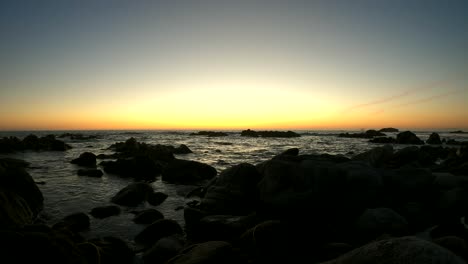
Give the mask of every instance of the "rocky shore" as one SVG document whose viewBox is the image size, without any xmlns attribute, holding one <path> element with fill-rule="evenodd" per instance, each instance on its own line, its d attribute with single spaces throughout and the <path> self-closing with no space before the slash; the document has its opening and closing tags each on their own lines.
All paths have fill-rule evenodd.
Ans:
<svg viewBox="0 0 468 264">
<path fill-rule="evenodd" d="M 100 168 L 116 177 L 132 178 L 134 182 L 116 193 L 106 206 L 94 208 L 91 212 L 80 212 L 68 216 L 51 226 L 43 223 L 36 217 L 43 207 L 42 193 L 26 170 L 28 162 L 8 158 L 0 159 L 0 250 L 0 263 L 171 263 L 175 264 L 206 263 L 464 263 L 468 260 L 468 234 L 465 221 L 468 205 L 468 147 L 460 145 L 440 145 L 441 139 L 434 135 L 421 144 L 410 133 L 402 132 L 396 136 L 403 142 L 408 139 L 411 145 L 395 151 L 391 145 L 382 144 L 373 149 L 350 158 L 340 155 L 318 154 L 301 154 L 298 148 L 288 149 L 266 161 L 256 164 L 241 163 L 221 171 L 201 162 L 176 158 L 174 154 L 191 153 L 188 146 L 149 145 L 131 138 L 108 147 L 116 153 L 102 156 L 86 151 L 70 162 L 82 168 L 81 175 L 99 177 Z M 135 212 L 135 218 L 127 225 L 142 224 L 146 226 L 134 239 L 136 249 L 117 237 L 100 237 L 85 239 L 81 232 L 92 228 L 89 217 L 100 218 L 112 217 L 121 213 L 122 208 L 130 208 L 145 202 L 155 206 L 164 202 L 168 195 L 155 191 L 149 183 L 159 178 L 166 182 L 176 184 L 197 183 L 201 186 L 188 193 L 186 198 L 194 198 L 183 207 L 185 226 L 166 217 L 154 208 Z M 28 145 L 19 141 L 14 144 Z"/>
</svg>

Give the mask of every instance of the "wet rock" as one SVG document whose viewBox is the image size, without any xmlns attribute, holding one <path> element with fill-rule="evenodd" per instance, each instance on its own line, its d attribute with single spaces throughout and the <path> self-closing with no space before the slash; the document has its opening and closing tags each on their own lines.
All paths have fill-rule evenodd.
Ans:
<svg viewBox="0 0 468 264">
<path fill-rule="evenodd" d="M 135 215 L 133 221 L 138 224 L 150 224 L 158 220 L 163 219 L 164 219 L 164 215 L 162 213 L 155 209 L 148 209 L 144 210 Z"/>
<path fill-rule="evenodd" d="M 122 159 L 118 159 L 115 161 L 104 161 L 99 164 L 104 167 L 104 171 L 108 173 L 115 174 L 124 177 L 131 177 L 138 180 L 155 180 L 157 176 L 161 174 L 161 165 L 157 163 L 152 159 L 146 156 L 138 156 Z"/>
<path fill-rule="evenodd" d="M 254 214 L 244 216 L 222 215 L 211 215 L 201 218 L 195 226 L 186 232 L 190 232 L 189 236 L 192 241 L 196 241 L 200 242 L 216 240 L 225 241 L 232 241 L 236 240 L 245 232 L 250 228 L 254 227 L 259 221 L 258 217 Z"/>
<path fill-rule="evenodd" d="M 413 132 L 409 131 L 404 131 L 406 132 L 401 132 L 398 134 L 397 135 L 396 143 L 399 144 L 406 144 L 423 145 L 424 143 L 423 141 L 416 136 Z"/>
<path fill-rule="evenodd" d="M 78 158 L 72 160 L 71 163 L 74 164 L 81 166 L 88 167 L 96 167 L 96 155 L 90 152 L 85 152 L 81 154 L 80 155 Z"/>
<path fill-rule="evenodd" d="M 157 206 L 164 202 L 168 197 L 168 195 L 164 193 L 160 192 L 153 192 L 155 193 L 150 193 L 147 198 L 148 203 L 154 206 Z"/>
<path fill-rule="evenodd" d="M 101 219 L 106 218 L 112 216 L 119 215 L 121 210 L 120 211 L 120 207 L 113 205 L 109 205 L 111 206 L 105 206 L 93 208 L 90 213 L 94 218 L 98 218 Z"/>
<path fill-rule="evenodd" d="M 181 235 L 171 235 L 173 236 L 164 237 L 157 241 L 154 246 L 147 250 L 143 255 L 143 259 L 145 263 L 159 264 L 163 264 L 167 261 L 175 256 L 185 247 L 186 241 Z"/>
<path fill-rule="evenodd" d="M 196 244 L 184 249 L 176 256 L 168 261 L 167 264 L 200 264 L 219 263 L 232 264 L 239 263 L 239 259 L 234 252 L 231 244 L 227 242 L 221 241 L 210 241 L 204 243 Z"/>
<path fill-rule="evenodd" d="M 368 141 L 372 143 L 387 144 L 392 144 L 396 143 L 396 139 L 391 137 L 376 137 L 370 140 Z"/>
<path fill-rule="evenodd" d="M 146 201 L 149 195 L 153 193 L 153 189 L 151 185 L 141 182 L 133 183 L 124 188 L 111 198 L 111 202 L 119 205 L 128 206 L 136 206 Z"/>
<path fill-rule="evenodd" d="M 403 237 L 399 238 L 393 238 L 370 243 L 347 253 L 336 259 L 321 264 L 376 263 L 389 264 L 398 263 L 409 263 L 416 264 L 433 263 L 456 264 L 461 264 L 465 263 L 463 260 L 452 252 L 436 244 L 414 237 Z"/>
<path fill-rule="evenodd" d="M 163 169 L 162 174 L 162 180 L 170 183 L 185 184 L 191 184 L 196 183 L 202 181 L 211 179 L 216 176 L 217 172 L 215 168 L 207 164 L 202 163 L 195 161 L 176 159 L 170 162 L 169 162 L 167 166 Z"/>
<path fill-rule="evenodd" d="M 184 234 L 183 230 L 179 224 L 175 220 L 165 219 L 161 219 L 154 222 L 141 231 L 140 233 L 136 235 L 135 239 L 134 239 L 136 243 L 146 246 L 151 246 L 159 240 L 164 237 L 178 234 L 183 235 Z"/>
<path fill-rule="evenodd" d="M 243 163 L 231 167 L 223 171 L 219 176 L 216 182 L 207 189 L 207 192 L 201 202 L 201 209 L 217 214 L 246 215 L 253 211 L 259 200 L 257 188 L 257 185 L 261 178 L 261 176 L 254 165 Z"/>
<path fill-rule="evenodd" d="M 375 208 L 371 209 L 367 209 L 357 220 L 356 223 L 357 233 L 357 237 L 363 241 L 369 241 L 378 237 L 384 234 L 389 234 L 395 236 L 399 236 L 408 235 L 408 223 L 406 219 L 391 209 L 387 208 Z"/>
<path fill-rule="evenodd" d="M 363 153 L 356 155 L 352 158 L 354 160 L 367 162 L 370 165 L 374 167 L 381 167 L 385 165 L 392 158 L 393 152 L 393 147 L 390 145 L 385 145 L 381 147 L 377 147 Z"/>
<path fill-rule="evenodd" d="M 116 264 L 126 264 L 133 263 L 134 257 L 135 255 L 131 248 L 124 241 L 119 238 L 107 236 L 107 237 L 91 239 L 86 243 L 80 243 L 80 250 L 86 258 L 88 262 L 86 263 Z"/>
<path fill-rule="evenodd" d="M 98 178 L 103 176 L 103 172 L 101 170 L 97 169 L 80 169 L 77 171 L 77 175 L 80 176 L 85 176 L 94 177 Z"/>
<path fill-rule="evenodd" d="M 438 145 L 442 144 L 442 142 L 440 138 L 439 134 L 434 132 L 434 133 L 431 134 L 426 142 L 428 144 L 434 145 Z"/>
<path fill-rule="evenodd" d="M 174 148 L 173 153 L 176 154 L 185 154 L 194 153 L 184 144 L 182 144 L 176 148 Z"/>
<path fill-rule="evenodd" d="M 64 227 L 74 232 L 79 232 L 84 231 L 89 229 L 90 225 L 90 219 L 88 215 L 84 213 L 80 212 L 81 213 L 77 213 L 66 216 L 63 220 L 55 225 L 54 224 L 54 228 L 62 228 Z"/>
<path fill-rule="evenodd" d="M 41 192 L 32 178 L 26 171 L 24 168 L 27 163 L 12 159 L 0 159 L 0 195 L 3 201 L 0 206 L 3 217 L 0 217 L 0 223 L 4 223 L 4 226 L 11 225 L 17 225 L 30 224 L 37 215 L 43 209 L 43 197 Z"/>
</svg>

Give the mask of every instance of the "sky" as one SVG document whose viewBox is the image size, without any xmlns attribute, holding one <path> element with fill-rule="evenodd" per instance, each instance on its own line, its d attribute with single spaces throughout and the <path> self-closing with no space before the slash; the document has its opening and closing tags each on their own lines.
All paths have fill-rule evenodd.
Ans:
<svg viewBox="0 0 468 264">
<path fill-rule="evenodd" d="M 19 1 L 0 1 L 0 130 L 139 129 L 364 129 L 388 127 L 416 129 L 468 129 L 468 1 L 394 0 L 255 1 L 68 1 Z"/>
</svg>

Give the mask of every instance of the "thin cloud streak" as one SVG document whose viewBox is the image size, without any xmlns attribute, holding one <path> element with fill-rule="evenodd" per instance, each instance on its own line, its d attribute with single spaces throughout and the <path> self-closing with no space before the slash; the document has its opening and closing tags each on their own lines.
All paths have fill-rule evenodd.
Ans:
<svg viewBox="0 0 468 264">
<path fill-rule="evenodd" d="M 427 97 L 415 100 L 400 104 L 396 105 L 395 108 L 400 107 L 404 107 L 412 105 L 416 105 L 433 101 L 437 99 L 438 99 L 460 92 L 459 90 L 453 90 L 442 93 L 441 93 Z"/>
<path fill-rule="evenodd" d="M 362 108 L 365 108 L 386 103 L 393 102 L 391 101 L 396 101 L 407 96 L 423 90 L 427 90 L 441 85 L 446 85 L 455 81 L 457 79 L 448 78 L 446 79 L 438 80 L 423 86 L 412 88 L 414 89 L 409 89 L 401 93 L 387 97 L 379 99 L 373 101 L 352 106 L 344 110 L 343 109 L 343 113 L 348 113 L 354 110 Z"/>
</svg>

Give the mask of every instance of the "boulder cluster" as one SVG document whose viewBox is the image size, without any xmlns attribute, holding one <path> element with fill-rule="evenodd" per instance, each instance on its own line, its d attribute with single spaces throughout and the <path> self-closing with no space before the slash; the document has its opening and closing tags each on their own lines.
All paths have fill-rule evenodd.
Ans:
<svg viewBox="0 0 468 264">
<path fill-rule="evenodd" d="M 4 137 L 0 139 L 0 153 L 8 153 L 18 151 L 28 150 L 41 151 L 64 151 L 69 149 L 72 147 L 60 140 L 57 140 L 54 135 L 48 135 L 43 137 L 39 137 L 31 134 L 22 139 L 22 140 L 16 137 Z"/>
<path fill-rule="evenodd" d="M 1 236 L 0 257 L 14 263 L 118 263 L 172 264 L 237 263 L 320 263 L 324 264 L 379 263 L 433 263 L 462 264 L 468 260 L 468 232 L 466 225 L 468 202 L 468 147 L 412 146 L 395 151 L 391 145 L 383 145 L 350 158 L 341 155 L 317 154 L 301 155 L 299 149 L 293 148 L 258 164 L 241 163 L 228 168 L 219 173 L 209 165 L 193 161 L 177 159 L 173 155 L 177 149 L 189 149 L 141 143 L 131 139 L 112 145 L 118 159 L 112 163 L 101 163 L 105 171 L 134 178 L 135 182 L 116 193 L 110 201 L 111 205 L 95 208 L 89 213 L 80 212 L 66 217 L 51 227 L 37 222 L 36 217 L 42 207 L 42 194 L 24 168 L 28 163 L 9 159 L 0 159 Z M 146 202 L 155 206 L 163 203 L 168 196 L 155 190 L 147 183 L 162 174 L 162 180 L 174 183 L 197 183 L 203 186 L 190 193 L 187 198 L 198 196 L 183 207 L 185 225 L 168 218 L 154 208 L 134 212 L 133 224 L 140 224 L 146 227 L 133 239 L 138 248 L 130 248 L 125 241 L 114 237 L 84 239 L 80 232 L 91 228 L 88 214 L 98 219 L 120 214 L 122 207 L 133 207 Z M 84 153 L 72 162 L 82 167 L 96 167 L 96 156 Z"/>
</svg>

